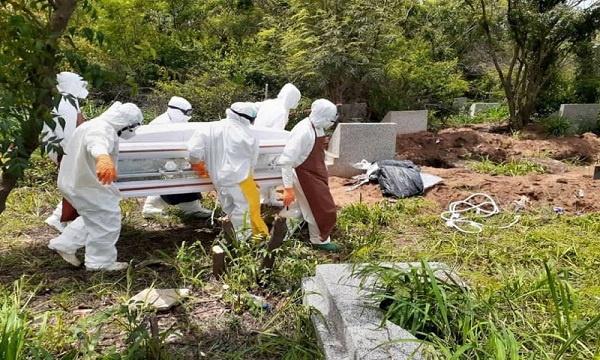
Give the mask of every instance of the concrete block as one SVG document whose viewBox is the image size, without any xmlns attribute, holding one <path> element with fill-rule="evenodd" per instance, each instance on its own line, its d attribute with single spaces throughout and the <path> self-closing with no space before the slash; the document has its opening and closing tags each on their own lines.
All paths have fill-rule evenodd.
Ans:
<svg viewBox="0 0 600 360">
<path fill-rule="evenodd" d="M 365 121 L 367 117 L 367 103 L 353 103 L 351 104 L 342 104 L 338 105 L 338 112 L 339 116 L 338 121 L 341 123 L 348 123 L 346 122 L 355 123 Z"/>
<path fill-rule="evenodd" d="M 407 134 L 419 132 L 427 130 L 428 110 L 418 110 L 416 111 L 389 111 L 381 122 L 384 123 L 396 123 L 396 134 Z"/>
<path fill-rule="evenodd" d="M 463 108 L 466 104 L 468 100 L 466 97 L 461 97 L 457 98 L 454 98 L 453 101 L 452 108 L 456 110 L 459 110 Z"/>
<path fill-rule="evenodd" d="M 474 117 L 476 114 L 484 110 L 497 107 L 499 107 L 502 105 L 499 103 L 473 103 L 470 108 L 470 109 L 469 113 L 470 117 Z"/>
<path fill-rule="evenodd" d="M 388 159 L 393 159 L 395 155 L 396 139 L 396 125 L 383 123 L 339 123 L 330 139 L 326 159 L 329 175 L 344 177 L 350 177 L 362 173 L 363 171 L 353 168 L 352 165 L 364 159 L 370 162 Z"/>
<path fill-rule="evenodd" d="M 574 131 L 577 132 L 589 131 L 593 129 L 597 123 L 600 110 L 600 104 L 562 104 L 558 114 L 560 117 L 564 117 L 570 120 Z"/>
</svg>

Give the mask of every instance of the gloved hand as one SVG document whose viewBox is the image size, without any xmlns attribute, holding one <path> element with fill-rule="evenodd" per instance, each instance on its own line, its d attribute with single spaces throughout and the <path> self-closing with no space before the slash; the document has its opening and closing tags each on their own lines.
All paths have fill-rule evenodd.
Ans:
<svg viewBox="0 0 600 360">
<path fill-rule="evenodd" d="M 294 189 L 290 187 L 291 188 L 284 188 L 283 198 L 283 202 L 284 206 L 288 206 L 295 200 L 295 196 Z"/>
<path fill-rule="evenodd" d="M 98 155 L 96 159 L 96 168 L 97 176 L 100 182 L 105 185 L 112 183 L 117 177 L 117 172 L 113 162 L 110 156 L 106 154 Z"/>
<path fill-rule="evenodd" d="M 207 177 L 209 174 L 203 162 L 198 162 L 200 163 L 192 164 L 191 165 L 191 169 L 195 171 L 198 177 Z"/>
</svg>

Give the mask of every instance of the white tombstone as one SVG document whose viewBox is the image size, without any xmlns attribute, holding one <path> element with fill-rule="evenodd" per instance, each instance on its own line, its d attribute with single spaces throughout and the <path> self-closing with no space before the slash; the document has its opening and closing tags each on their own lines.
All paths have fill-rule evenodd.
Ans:
<svg viewBox="0 0 600 360">
<path fill-rule="evenodd" d="M 456 110 L 461 110 L 466 104 L 468 100 L 466 97 L 460 97 L 458 98 L 454 98 L 453 101 L 452 108 Z"/>
<path fill-rule="evenodd" d="M 417 110 L 415 111 L 389 111 L 381 122 L 382 123 L 392 123 L 396 124 L 396 134 L 407 134 L 419 132 L 427 130 L 428 110 Z"/>
<path fill-rule="evenodd" d="M 396 137 L 396 125 L 392 123 L 339 123 L 330 139 L 326 159 L 329 175 L 343 177 L 350 177 L 362 173 L 364 171 L 353 168 L 352 165 L 364 159 L 370 162 L 388 159 L 393 159 L 395 155 Z"/>
<path fill-rule="evenodd" d="M 475 117 L 477 113 L 482 112 L 480 111 L 486 110 L 492 108 L 499 107 L 502 105 L 499 103 L 473 103 L 470 108 L 470 109 L 469 113 L 470 117 Z"/>
</svg>

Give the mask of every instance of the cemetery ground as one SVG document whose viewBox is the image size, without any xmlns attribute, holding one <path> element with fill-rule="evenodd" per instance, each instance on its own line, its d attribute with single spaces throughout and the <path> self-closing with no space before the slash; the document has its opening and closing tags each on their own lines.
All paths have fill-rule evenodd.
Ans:
<svg viewBox="0 0 600 360">
<path fill-rule="evenodd" d="M 0 324 L 12 323 L 13 338 L 23 345 L 24 358 L 105 359 L 314 359 L 322 357 L 309 317 L 309 310 L 302 305 L 301 278 L 313 275 L 316 263 L 375 263 L 379 262 L 442 261 L 454 269 L 469 286 L 468 295 L 447 292 L 426 306 L 441 311 L 418 321 L 428 326 L 417 337 L 433 345 L 442 360 L 457 354 L 457 358 L 480 358 L 585 359 L 600 358 L 600 274 L 600 220 L 597 184 L 591 176 L 600 151 L 600 141 L 593 133 L 577 137 L 546 138 L 535 129 L 514 133 L 502 133 L 490 126 L 480 125 L 398 136 L 397 156 L 424 166 L 421 170 L 444 178 L 444 183 L 428 191 L 424 196 L 395 201 L 383 200 L 376 185 L 369 184 L 348 192 L 349 179 L 331 178 L 332 191 L 340 209 L 334 237 L 342 246 L 342 253 L 330 255 L 311 249 L 306 243 L 306 228 L 284 244 L 277 256 L 270 283 L 262 288 L 255 283 L 262 249 L 252 242 L 241 244 L 221 281 L 211 277 L 210 247 L 220 240 L 220 229 L 209 221 L 186 218 L 172 209 L 171 217 L 146 220 L 141 217 L 142 198 L 123 201 L 123 232 L 118 244 L 119 261 L 132 261 L 127 273 L 88 272 L 71 267 L 46 247 L 49 239 L 57 235 L 42 222 L 59 199 L 55 186 L 56 173 L 51 164 L 40 157 L 11 197 L 0 224 Z M 485 221 L 484 232 L 468 236 L 445 226 L 439 215 L 450 203 L 477 192 L 489 193 L 499 204 L 503 212 Z M 131 308 L 125 304 L 132 295 L 146 288 L 191 288 L 191 296 L 170 310 L 159 312 Z M 399 299 L 412 293 L 388 282 L 393 292 L 384 295 L 400 304 Z M 499 228 L 512 221 L 518 212 L 522 220 L 508 229 Z M 402 323 L 401 309 L 389 318 Z M 267 220 L 272 221 L 273 211 L 268 211 Z"/>
</svg>

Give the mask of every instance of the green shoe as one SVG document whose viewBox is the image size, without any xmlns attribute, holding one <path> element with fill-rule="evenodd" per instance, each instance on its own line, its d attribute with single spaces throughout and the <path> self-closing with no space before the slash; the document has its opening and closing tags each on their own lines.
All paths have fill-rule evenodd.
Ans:
<svg viewBox="0 0 600 360">
<path fill-rule="evenodd" d="M 332 242 L 324 244 L 312 244 L 311 242 L 312 247 L 317 249 L 322 250 L 329 252 L 339 252 L 341 251 L 341 247 L 338 245 Z"/>
</svg>

